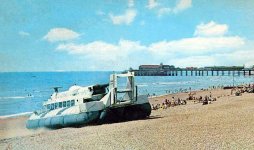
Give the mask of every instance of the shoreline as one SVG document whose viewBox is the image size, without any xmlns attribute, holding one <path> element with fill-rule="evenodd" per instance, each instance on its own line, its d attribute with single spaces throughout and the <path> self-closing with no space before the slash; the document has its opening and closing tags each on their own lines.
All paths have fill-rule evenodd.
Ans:
<svg viewBox="0 0 254 150">
<path fill-rule="evenodd" d="M 29 117 L 29 115 L 30 115 L 34 112 L 22 112 L 20 113 L 12 114 L 0 116 L 0 120 L 12 118 L 25 117 L 25 116 Z M 154 96 L 147 97 L 149 98 L 147 99 L 151 99 L 163 97 L 167 96 L 181 94 L 179 95 L 186 93 L 190 93 L 188 92 L 178 92 L 174 93 L 167 93 Z M 198 90 L 194 90 L 191 92 L 199 92 L 209 90 L 209 89 L 202 89 Z M 215 90 L 213 89 L 211 89 L 211 90 Z"/>
<path fill-rule="evenodd" d="M 253 115 L 254 111 L 254 93 L 244 93 L 240 96 L 231 95 L 231 89 L 214 89 L 208 90 L 191 91 L 196 93 L 195 96 L 206 95 L 211 93 L 218 100 L 207 105 L 202 105 L 202 103 L 196 103 L 192 100 L 188 100 L 186 105 L 181 105 L 165 109 L 153 110 L 151 115 L 148 119 L 124 122 L 108 124 L 86 126 L 79 128 L 64 128 L 56 130 L 43 129 L 35 130 L 29 130 L 25 128 L 25 122 L 28 116 L 20 116 L 12 118 L 8 118 L 0 119 L 0 148 L 6 149 L 10 147 L 14 149 L 75 149 L 87 149 L 102 148 L 106 145 L 108 149 L 166 149 L 171 148 L 194 149 L 194 148 L 207 149 L 211 148 L 213 149 L 224 148 L 228 149 L 233 148 L 254 148 L 254 119 Z M 169 99 L 173 96 L 177 98 L 187 98 L 189 93 L 176 93 L 172 94 L 161 95 L 158 97 L 149 98 L 150 104 L 162 103 L 166 98 Z M 81 140 L 75 140 L 77 136 Z M 134 139 L 139 139 L 139 143 Z M 62 142 L 58 143 L 60 138 Z"/>
<path fill-rule="evenodd" d="M 9 115 L 0 116 L 0 120 L 3 119 L 15 118 L 20 117 L 27 116 L 28 117 L 34 112 L 24 112 L 22 113 L 11 114 Z"/>
<path fill-rule="evenodd" d="M 43 132 L 44 131 L 50 130 L 52 129 L 47 129 L 45 128 L 41 130 L 30 130 L 26 129 L 25 125 L 26 121 L 29 117 L 29 115 L 33 112 L 27 112 L 23 113 L 10 115 L 0 117 L 0 140 L 2 139 L 6 139 L 20 137 L 27 136 Z M 148 98 L 151 105 L 160 102 L 158 103 L 162 103 L 165 98 L 170 98 L 173 96 L 183 98 L 187 97 L 188 93 L 189 92 L 181 92 L 179 93 L 175 93 L 159 95 L 158 96 L 150 97 Z M 211 91 L 222 90 L 224 89 L 215 89 L 211 90 L 199 90 L 193 91 L 191 92 L 199 93 L 203 93 L 207 91 Z"/>
</svg>

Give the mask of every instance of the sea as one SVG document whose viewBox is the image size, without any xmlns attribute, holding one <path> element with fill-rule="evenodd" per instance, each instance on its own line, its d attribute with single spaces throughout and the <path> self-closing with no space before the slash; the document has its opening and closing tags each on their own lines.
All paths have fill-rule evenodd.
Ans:
<svg viewBox="0 0 254 150">
<path fill-rule="evenodd" d="M 34 111 L 42 108 L 42 103 L 47 100 L 54 91 L 52 87 L 63 87 L 59 90 L 62 91 L 67 90 L 73 85 L 87 86 L 97 84 L 104 84 L 109 82 L 109 76 L 113 73 L 117 73 L 112 71 L 95 71 L 93 72 L 89 71 L 84 72 L 10 72 L 0 73 L 0 118 L 11 117 L 21 115 L 28 114 Z M 238 85 L 245 84 L 254 83 L 254 76 L 234 76 L 229 76 L 139 76 L 135 77 L 135 82 L 138 87 L 138 93 L 153 96 L 161 95 L 171 93 L 175 93 L 184 91 L 204 89 L 215 87 Z"/>
</svg>

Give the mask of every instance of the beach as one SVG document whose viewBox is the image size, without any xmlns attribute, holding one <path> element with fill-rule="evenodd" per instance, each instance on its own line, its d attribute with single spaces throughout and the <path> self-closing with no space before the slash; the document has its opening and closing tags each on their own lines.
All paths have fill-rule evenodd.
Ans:
<svg viewBox="0 0 254 150">
<path fill-rule="evenodd" d="M 211 94 L 218 99 L 207 105 L 202 105 L 202 103 L 195 103 L 191 100 L 187 101 L 187 105 L 182 105 L 163 109 L 153 110 L 149 118 L 141 120 L 99 125 L 93 125 L 76 128 L 66 128 L 55 130 L 42 129 L 36 130 L 26 130 L 25 125 L 26 117 L 7 118 L 0 120 L 0 149 L 89 149 L 254 149 L 254 98 L 254 93 L 244 93 L 240 96 L 231 95 L 231 90 L 217 89 L 212 90 L 198 91 L 193 91 L 197 97 Z M 172 97 L 184 99 L 188 97 L 188 93 L 177 93 L 160 96 L 150 98 L 150 104 L 162 103 L 165 99 L 171 99 Z"/>
</svg>

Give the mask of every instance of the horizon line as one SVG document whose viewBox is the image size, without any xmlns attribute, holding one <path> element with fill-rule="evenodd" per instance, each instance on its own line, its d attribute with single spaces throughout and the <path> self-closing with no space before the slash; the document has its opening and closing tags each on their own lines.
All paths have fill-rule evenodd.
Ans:
<svg viewBox="0 0 254 150">
<path fill-rule="evenodd" d="M 119 71 L 107 70 L 74 70 L 76 71 L 70 70 L 57 71 L 59 70 L 51 71 L 53 70 L 49 71 L 0 71 L 0 73 L 45 73 L 49 72 L 47 73 L 52 72 L 119 72 L 120 70 Z"/>
</svg>

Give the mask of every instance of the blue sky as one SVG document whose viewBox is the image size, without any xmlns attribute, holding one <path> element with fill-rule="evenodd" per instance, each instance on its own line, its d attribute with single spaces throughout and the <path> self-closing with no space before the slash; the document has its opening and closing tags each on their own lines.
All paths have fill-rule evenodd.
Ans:
<svg viewBox="0 0 254 150">
<path fill-rule="evenodd" d="M 40 1 L 34 0 L 2 0 L 0 8 L 0 71 L 4 72 L 13 71 L 75 71 L 98 70 L 124 70 L 130 67 L 137 68 L 141 64 L 158 64 L 161 62 L 182 67 L 193 66 L 230 65 L 243 65 L 250 66 L 254 65 L 254 0 L 248 0 L 241 1 L 235 0 L 215 0 L 211 1 L 205 0 L 114 0 L 96 0 L 92 1 L 84 0 L 63 1 L 49 0 Z"/>
</svg>

